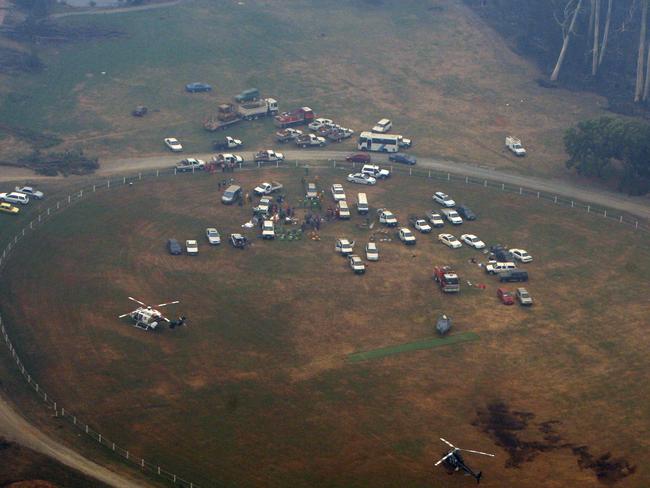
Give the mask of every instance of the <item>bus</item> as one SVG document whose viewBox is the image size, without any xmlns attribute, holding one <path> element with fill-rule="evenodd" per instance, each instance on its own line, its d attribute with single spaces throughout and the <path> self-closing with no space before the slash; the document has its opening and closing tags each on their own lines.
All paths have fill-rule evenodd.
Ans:
<svg viewBox="0 0 650 488">
<path fill-rule="evenodd" d="M 383 134 L 368 132 L 362 132 L 359 137 L 358 148 L 360 150 L 387 152 L 397 152 L 402 148 L 411 146 L 410 140 L 404 138 L 400 135 Z"/>
</svg>

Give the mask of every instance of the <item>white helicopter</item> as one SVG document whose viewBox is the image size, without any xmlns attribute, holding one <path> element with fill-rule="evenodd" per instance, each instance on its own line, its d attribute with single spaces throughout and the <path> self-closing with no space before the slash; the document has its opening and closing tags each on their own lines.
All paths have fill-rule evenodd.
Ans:
<svg viewBox="0 0 650 488">
<path fill-rule="evenodd" d="M 177 326 L 180 326 L 185 324 L 186 317 L 181 316 L 176 320 L 170 320 L 163 315 L 157 308 L 161 308 L 166 306 L 181 303 L 178 300 L 166 303 L 159 304 L 152 307 L 132 297 L 127 297 L 131 300 L 142 306 L 128 313 L 120 315 L 118 318 L 130 317 L 133 322 L 133 325 L 144 330 L 154 330 L 163 322 L 167 322 L 172 329 Z"/>
<path fill-rule="evenodd" d="M 460 451 L 494 457 L 496 456 L 493 454 L 473 450 L 458 448 L 444 438 L 440 438 L 440 440 L 448 445 L 451 449 L 438 461 L 433 466 L 437 466 L 444 463 L 444 465 L 450 474 L 455 472 L 462 471 L 475 478 L 478 484 L 482 477 L 482 471 L 475 472 L 465 463 L 464 459 L 460 453 Z"/>
</svg>

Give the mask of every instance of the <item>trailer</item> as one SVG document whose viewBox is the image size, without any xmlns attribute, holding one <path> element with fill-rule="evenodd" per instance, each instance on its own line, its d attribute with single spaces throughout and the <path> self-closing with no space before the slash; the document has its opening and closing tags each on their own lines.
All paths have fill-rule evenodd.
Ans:
<svg viewBox="0 0 650 488">
<path fill-rule="evenodd" d="M 242 103 L 235 108 L 238 114 L 243 120 L 255 120 L 259 118 L 274 115 L 276 115 L 278 111 L 278 101 L 272 98 L 268 98 Z"/>
<path fill-rule="evenodd" d="M 314 114 L 311 108 L 307 107 L 302 107 L 292 111 L 283 113 L 274 117 L 274 124 L 279 127 L 284 128 L 296 125 L 301 125 L 310 123 L 314 118 Z"/>
</svg>

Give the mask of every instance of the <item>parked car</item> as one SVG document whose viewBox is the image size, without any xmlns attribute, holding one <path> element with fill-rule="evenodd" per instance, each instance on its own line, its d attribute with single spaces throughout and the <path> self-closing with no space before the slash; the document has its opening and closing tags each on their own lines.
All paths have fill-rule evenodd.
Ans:
<svg viewBox="0 0 650 488">
<path fill-rule="evenodd" d="M 372 128 L 372 132 L 379 133 L 385 133 L 389 132 L 392 127 L 392 123 L 391 120 L 387 119 L 383 119 L 379 120 L 376 125 Z"/>
<path fill-rule="evenodd" d="M 316 131 L 320 129 L 322 127 L 326 125 L 330 125 L 333 124 L 333 120 L 326 118 L 318 118 L 314 120 L 308 125 L 308 126 L 310 130 Z"/>
<path fill-rule="evenodd" d="M 346 157 L 346 161 L 350 162 L 367 164 L 371 162 L 371 157 L 369 154 L 363 153 L 356 153 L 350 155 Z"/>
<path fill-rule="evenodd" d="M 439 204 L 444 207 L 450 208 L 455 206 L 455 201 L 448 196 L 448 195 L 443 192 L 434 192 L 432 199 Z"/>
<path fill-rule="evenodd" d="M 185 86 L 187 92 L 192 93 L 204 92 L 208 92 L 212 90 L 212 89 L 211 85 L 205 83 L 197 82 L 192 82 L 194 83 L 190 83 Z"/>
<path fill-rule="evenodd" d="M 513 270 L 509 270 L 503 271 L 498 273 L 499 277 L 499 281 L 504 282 L 524 282 L 528 281 L 528 272 L 524 270 L 515 269 Z"/>
<path fill-rule="evenodd" d="M 28 186 L 24 186 L 22 187 L 15 187 L 15 192 L 21 193 L 27 195 L 29 198 L 38 200 L 42 200 L 44 197 L 44 193 L 33 188 L 33 187 Z"/>
<path fill-rule="evenodd" d="M 389 156 L 389 160 L 397 163 L 409 165 L 414 165 L 418 162 L 415 156 L 414 156 L 403 153 L 394 153 Z"/>
<path fill-rule="evenodd" d="M 475 248 L 476 249 L 481 249 L 485 248 L 485 243 L 481 240 L 475 235 L 471 234 L 465 234 L 461 235 L 461 241 L 462 241 L 471 247 Z"/>
<path fill-rule="evenodd" d="M 443 233 L 438 235 L 438 240 L 449 247 L 453 249 L 459 248 L 462 247 L 462 243 L 454 236 L 450 234 Z"/>
<path fill-rule="evenodd" d="M 432 228 L 427 221 L 427 220 L 421 218 L 413 217 L 409 219 L 409 220 L 411 224 L 417 230 L 422 233 L 430 233 L 432 230 Z"/>
<path fill-rule="evenodd" d="M 378 249 L 376 243 L 372 242 L 370 242 L 366 244 L 366 259 L 369 261 L 378 261 L 379 259 L 379 254 Z"/>
<path fill-rule="evenodd" d="M 0 212 L 12 214 L 18 214 L 20 210 L 18 207 L 14 206 L 9 203 L 5 202 L 1 202 L 3 203 L 0 203 Z"/>
<path fill-rule="evenodd" d="M 511 293 L 507 290 L 503 288 L 499 288 L 498 290 L 497 288 L 497 296 L 502 303 L 506 305 L 513 305 L 514 303 L 514 299 Z"/>
<path fill-rule="evenodd" d="M 164 142 L 167 147 L 173 152 L 180 152 L 183 150 L 183 146 L 181 144 L 177 139 L 172 137 L 164 138 Z"/>
<path fill-rule="evenodd" d="M 182 254 L 182 248 L 179 242 L 175 239 L 169 239 L 167 242 L 167 246 L 170 254 L 173 255 L 178 255 Z"/>
<path fill-rule="evenodd" d="M 265 239 L 274 239 L 276 235 L 275 232 L 274 222 L 271 220 L 264 220 L 262 230 L 262 238 Z"/>
<path fill-rule="evenodd" d="M 198 253 L 198 242 L 195 240 L 186 240 L 186 251 L 188 255 L 197 255 Z"/>
<path fill-rule="evenodd" d="M 496 261 L 503 262 L 511 262 L 515 260 L 514 256 L 509 250 L 498 244 L 490 247 L 490 251 L 495 257 Z"/>
<path fill-rule="evenodd" d="M 148 112 L 148 108 L 145 106 L 136 106 L 134 110 L 132 112 L 132 116 L 137 117 L 141 117 L 145 116 Z"/>
<path fill-rule="evenodd" d="M 398 225 L 398 221 L 394 214 L 390 210 L 381 208 L 377 210 L 379 218 L 379 222 L 389 227 L 394 227 Z"/>
<path fill-rule="evenodd" d="M 243 249 L 247 246 L 249 242 L 247 237 L 243 235 L 238 233 L 235 233 L 230 235 L 230 239 L 229 240 L 231 244 L 234 248 Z"/>
<path fill-rule="evenodd" d="M 516 289 L 516 297 L 519 302 L 522 306 L 532 306 L 533 302 L 532 298 L 526 288 L 521 287 Z"/>
<path fill-rule="evenodd" d="M 416 238 L 412 231 L 409 228 L 403 227 L 399 229 L 398 234 L 399 239 L 405 244 L 408 245 L 415 245 L 416 243 Z"/>
<path fill-rule="evenodd" d="M 520 249 L 515 249 L 510 249 L 509 252 L 513 255 L 515 259 L 523 263 L 528 263 L 533 261 L 533 257 L 529 254 L 528 254 L 526 250 Z"/>
<path fill-rule="evenodd" d="M 335 251 L 339 253 L 344 256 L 348 256 L 348 255 L 352 254 L 353 250 L 354 242 L 351 242 L 347 239 L 343 238 L 339 238 L 336 242 L 335 247 Z"/>
<path fill-rule="evenodd" d="M 340 184 L 333 184 L 331 187 L 331 193 L 333 198 L 336 202 L 344 200 L 347 200 L 343 186 Z"/>
<path fill-rule="evenodd" d="M 515 262 L 489 262 L 485 267 L 485 272 L 489 274 L 496 274 L 501 272 L 513 270 L 517 269 Z"/>
<path fill-rule="evenodd" d="M 206 236 L 209 243 L 209 244 L 213 245 L 217 245 L 221 243 L 219 231 L 215 228 L 207 228 L 206 231 Z"/>
<path fill-rule="evenodd" d="M 435 228 L 443 227 L 444 225 L 444 221 L 441 215 L 435 212 L 431 212 L 429 216 L 429 220 L 432 226 Z"/>
<path fill-rule="evenodd" d="M 10 193 L 0 193 L 0 201 L 3 202 L 10 203 L 14 204 L 19 203 L 23 205 L 27 205 L 31 199 L 27 195 L 19 192 L 12 192 Z"/>
<path fill-rule="evenodd" d="M 477 219 L 476 215 L 468 206 L 464 205 L 459 205 L 456 210 L 465 220 L 472 221 Z"/>
<path fill-rule="evenodd" d="M 355 274 L 361 274 L 365 273 L 365 264 L 359 256 L 354 255 L 350 255 L 348 258 L 350 267 L 351 267 Z"/>
<path fill-rule="evenodd" d="M 347 181 L 354 183 L 368 185 L 375 185 L 377 180 L 373 177 L 363 173 L 354 173 L 347 176 Z"/>
<path fill-rule="evenodd" d="M 454 209 L 446 208 L 441 211 L 442 213 L 449 222 L 454 225 L 461 225 L 463 222 L 462 218 L 459 215 Z"/>
<path fill-rule="evenodd" d="M 384 179 L 390 177 L 391 174 L 389 170 L 385 169 L 381 169 L 378 165 L 366 164 L 361 168 L 361 173 L 366 174 L 375 178 L 380 179 Z"/>
</svg>

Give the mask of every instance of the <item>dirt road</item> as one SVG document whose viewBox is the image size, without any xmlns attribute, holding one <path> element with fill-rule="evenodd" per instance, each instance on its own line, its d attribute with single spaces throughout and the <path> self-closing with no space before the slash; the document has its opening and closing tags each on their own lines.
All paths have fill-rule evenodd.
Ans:
<svg viewBox="0 0 650 488">
<path fill-rule="evenodd" d="M 149 4 L 139 6 L 112 8 L 88 10 L 66 12 L 49 15 L 52 19 L 72 16 L 91 15 L 102 15 L 124 13 L 136 11 L 154 10 L 171 6 L 187 1 L 188 0 L 172 0 L 172 1 Z"/>
<path fill-rule="evenodd" d="M 631 197 L 599 189 L 590 188 L 555 179 L 547 179 L 517 175 L 493 169 L 479 167 L 474 165 L 443 160 L 434 158 L 418 158 L 418 168 L 430 169 L 465 176 L 489 180 L 553 194 L 589 204 L 593 204 L 631 214 L 650 220 L 650 199 L 646 197 Z M 106 175 L 131 171 L 142 171 L 173 166 L 180 158 L 176 155 L 164 154 L 166 155 L 129 159 L 116 159 L 102 162 L 100 173 Z M 286 160 L 313 161 L 344 160 L 348 152 L 325 150 L 285 151 Z M 388 162 L 387 155 L 373 155 L 373 160 L 380 162 Z M 247 152 L 243 153 L 245 160 L 251 160 L 254 153 Z M 213 154 L 192 155 L 202 159 L 209 159 Z"/>
<path fill-rule="evenodd" d="M 10 440 L 53 458 L 62 463 L 87 475 L 97 479 L 111 486 L 129 488 L 146 486 L 145 482 L 132 480 L 99 465 L 87 459 L 81 455 L 49 437 L 37 429 L 16 412 L 10 404 L 0 397 L 0 435 Z"/>
</svg>

